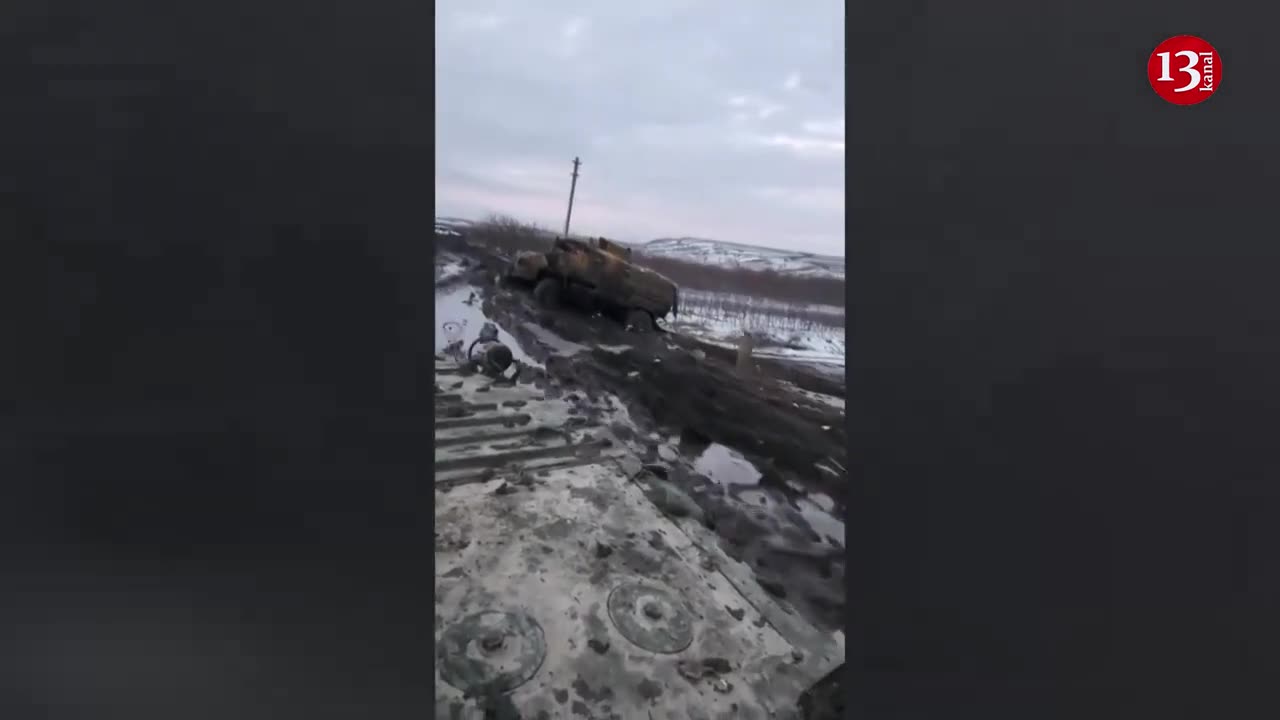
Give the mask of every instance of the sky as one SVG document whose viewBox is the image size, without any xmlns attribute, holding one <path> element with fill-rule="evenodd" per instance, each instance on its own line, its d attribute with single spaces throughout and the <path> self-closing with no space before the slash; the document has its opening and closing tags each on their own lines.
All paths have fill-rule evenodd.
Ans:
<svg viewBox="0 0 1280 720">
<path fill-rule="evenodd" d="M 775 0 L 649 0 L 639 3 L 491 0 L 443 0 L 436 2 L 436 214 L 479 219 L 496 212 L 558 230 L 563 228 L 573 157 L 582 158 L 571 231 L 634 242 L 663 237 L 693 236 L 843 256 L 844 248 L 844 3 L 840 0 L 782 3 Z"/>
</svg>

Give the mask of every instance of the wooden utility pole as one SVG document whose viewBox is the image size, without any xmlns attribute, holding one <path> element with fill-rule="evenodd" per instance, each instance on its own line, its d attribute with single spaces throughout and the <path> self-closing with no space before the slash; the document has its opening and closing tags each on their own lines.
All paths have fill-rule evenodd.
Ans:
<svg viewBox="0 0 1280 720">
<path fill-rule="evenodd" d="M 567 238 L 569 234 L 570 222 L 572 211 L 574 195 L 576 187 L 576 181 L 579 175 L 578 170 L 581 163 L 579 158 L 575 157 L 573 161 L 573 171 L 571 177 L 571 186 L 564 230 L 564 236 Z"/>
</svg>

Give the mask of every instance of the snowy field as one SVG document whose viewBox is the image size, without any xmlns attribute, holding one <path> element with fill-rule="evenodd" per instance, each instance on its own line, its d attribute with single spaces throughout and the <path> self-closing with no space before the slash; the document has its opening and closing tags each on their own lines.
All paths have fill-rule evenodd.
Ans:
<svg viewBox="0 0 1280 720">
<path fill-rule="evenodd" d="M 439 235 L 460 236 L 464 230 L 468 229 L 474 225 L 474 222 L 466 219 L 446 217 L 437 217 L 435 220 L 435 233 Z"/>
<path fill-rule="evenodd" d="M 750 332 L 758 338 L 755 354 L 762 357 L 779 357 L 827 365 L 844 366 L 845 354 L 844 307 L 824 305 L 800 305 L 738 295 L 720 294 L 686 290 L 681 293 L 680 313 L 670 329 L 730 347 L 736 347 L 737 339 L 745 332 Z"/>
<path fill-rule="evenodd" d="M 663 238 L 638 245 L 637 249 L 646 255 L 671 258 L 728 268 L 738 268 L 750 270 L 766 270 L 789 274 L 813 277 L 844 277 L 844 258 L 789 250 L 784 250 L 724 241 L 699 238 Z"/>
</svg>

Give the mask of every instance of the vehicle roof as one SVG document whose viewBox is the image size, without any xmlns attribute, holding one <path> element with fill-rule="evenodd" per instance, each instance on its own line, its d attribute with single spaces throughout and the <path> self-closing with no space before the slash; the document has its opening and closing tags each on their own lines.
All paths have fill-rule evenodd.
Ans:
<svg viewBox="0 0 1280 720">
<path fill-rule="evenodd" d="M 632 248 L 604 238 L 557 237 L 555 243 L 592 249 L 611 254 L 624 260 L 640 272 L 661 280 L 675 287 L 677 284 L 663 274 L 632 259 Z M 625 255 L 620 255 L 610 252 L 609 247 L 613 247 L 625 251 Z"/>
</svg>

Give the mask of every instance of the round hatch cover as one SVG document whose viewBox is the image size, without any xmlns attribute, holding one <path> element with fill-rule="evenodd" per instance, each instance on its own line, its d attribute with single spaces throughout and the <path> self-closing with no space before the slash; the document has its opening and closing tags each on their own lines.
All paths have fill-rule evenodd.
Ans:
<svg viewBox="0 0 1280 720">
<path fill-rule="evenodd" d="M 611 619 L 622 635 L 637 646 L 656 653 L 671 654 L 680 652 L 691 644 L 693 633 L 692 615 L 671 591 L 651 585 L 629 583 L 615 587 L 608 599 L 608 611 Z"/>
<path fill-rule="evenodd" d="M 438 652 L 441 676 L 444 681 L 466 693 L 490 691 L 507 692 L 525 683 L 536 674 L 545 656 L 546 648 L 543 630 L 537 622 L 527 615 L 491 611 L 473 614 L 450 626 L 441 635 Z"/>
</svg>

